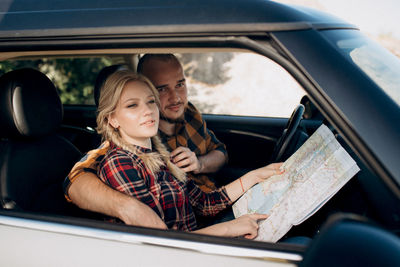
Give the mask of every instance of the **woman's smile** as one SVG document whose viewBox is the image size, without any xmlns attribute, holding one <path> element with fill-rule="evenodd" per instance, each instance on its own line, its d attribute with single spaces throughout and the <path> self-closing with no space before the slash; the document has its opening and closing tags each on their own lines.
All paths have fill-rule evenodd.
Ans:
<svg viewBox="0 0 400 267">
<path fill-rule="evenodd" d="M 148 120 L 140 124 L 140 125 L 147 126 L 154 126 L 156 121 L 153 119 L 149 119 L 151 120 Z"/>
</svg>

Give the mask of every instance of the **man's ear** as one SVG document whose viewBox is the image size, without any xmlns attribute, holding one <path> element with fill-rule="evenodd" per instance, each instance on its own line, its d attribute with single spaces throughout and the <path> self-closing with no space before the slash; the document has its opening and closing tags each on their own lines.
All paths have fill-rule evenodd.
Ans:
<svg viewBox="0 0 400 267">
<path fill-rule="evenodd" d="M 115 119 L 113 115 L 109 115 L 107 119 L 108 119 L 109 124 L 114 128 L 117 129 L 119 128 L 119 124 L 117 120 Z"/>
</svg>

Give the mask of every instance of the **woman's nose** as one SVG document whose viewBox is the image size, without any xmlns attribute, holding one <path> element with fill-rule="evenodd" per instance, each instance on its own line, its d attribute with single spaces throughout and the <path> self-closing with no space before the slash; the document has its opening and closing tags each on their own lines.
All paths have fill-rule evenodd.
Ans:
<svg viewBox="0 0 400 267">
<path fill-rule="evenodd" d="M 149 115 L 153 114 L 154 110 L 153 106 L 151 105 L 153 104 L 146 104 L 143 111 L 145 115 Z"/>
</svg>

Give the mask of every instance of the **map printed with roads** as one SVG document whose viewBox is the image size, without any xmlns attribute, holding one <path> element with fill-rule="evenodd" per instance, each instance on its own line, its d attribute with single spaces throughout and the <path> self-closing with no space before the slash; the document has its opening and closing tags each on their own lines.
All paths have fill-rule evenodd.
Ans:
<svg viewBox="0 0 400 267">
<path fill-rule="evenodd" d="M 271 242 L 276 242 L 286 234 L 293 225 L 298 225 L 312 215 L 320 208 L 354 176 L 359 170 L 356 163 L 337 141 L 331 131 L 325 125 L 321 125 L 309 139 L 282 165 L 281 169 L 286 170 L 283 174 L 273 176 L 263 182 L 258 184 L 245 193 L 233 206 L 235 217 L 250 213 L 256 213 L 269 214 L 268 218 L 260 223 L 259 231 L 256 240 L 261 240 Z"/>
</svg>

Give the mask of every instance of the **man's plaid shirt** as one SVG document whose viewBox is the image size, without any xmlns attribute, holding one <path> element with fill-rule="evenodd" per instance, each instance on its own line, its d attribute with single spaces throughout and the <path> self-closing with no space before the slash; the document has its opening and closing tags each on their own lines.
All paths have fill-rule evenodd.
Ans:
<svg viewBox="0 0 400 267">
<path fill-rule="evenodd" d="M 204 192 L 189 179 L 186 183 L 178 180 L 172 175 L 166 167 L 162 167 L 158 174 L 152 175 L 138 156 L 128 151 L 122 149 L 111 143 L 111 147 L 100 163 L 99 168 L 98 175 L 100 179 L 111 187 L 119 191 L 132 196 L 146 204 L 154 210 L 166 224 L 168 228 L 189 231 L 195 230 L 197 226 L 194 210 L 198 213 L 204 216 L 211 216 L 215 215 L 220 211 L 226 208 L 231 202 L 224 188 L 207 193 Z M 152 150 L 139 147 L 142 152 L 148 153 Z"/>
<path fill-rule="evenodd" d="M 219 141 L 211 130 L 207 129 L 206 124 L 201 115 L 191 103 L 188 103 L 188 107 L 186 108 L 183 121 L 177 124 L 176 130 L 176 134 L 172 136 L 168 136 L 160 131 L 158 131 L 163 142 L 171 152 L 172 151 L 181 145 L 187 147 L 198 156 L 204 155 L 214 150 L 222 151 L 226 156 L 227 152 L 224 144 Z M 66 198 L 69 200 L 68 193 L 69 186 L 74 182 L 76 178 L 86 172 L 90 172 L 97 173 L 97 168 L 99 163 L 109 148 L 109 142 L 105 142 L 98 148 L 90 151 L 77 163 L 74 166 L 64 181 L 63 187 Z M 196 183 L 203 191 L 208 192 L 216 189 L 214 183 L 206 175 L 202 174 L 195 175 L 190 173 L 188 175 L 189 179 L 193 179 Z"/>
<path fill-rule="evenodd" d="M 198 156 L 205 155 L 211 151 L 215 150 L 219 150 L 227 156 L 226 146 L 218 140 L 213 132 L 207 128 L 206 123 L 203 119 L 199 111 L 189 102 L 184 115 L 184 120 L 180 122 L 177 122 L 174 135 L 168 136 L 159 129 L 159 134 L 163 143 L 165 144 L 170 151 L 172 151 L 180 146 L 187 147 Z M 214 182 L 211 181 L 207 175 L 188 173 L 188 177 L 194 180 L 199 187 L 205 192 L 209 192 L 216 189 Z"/>
</svg>

